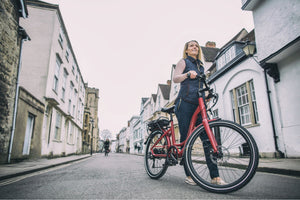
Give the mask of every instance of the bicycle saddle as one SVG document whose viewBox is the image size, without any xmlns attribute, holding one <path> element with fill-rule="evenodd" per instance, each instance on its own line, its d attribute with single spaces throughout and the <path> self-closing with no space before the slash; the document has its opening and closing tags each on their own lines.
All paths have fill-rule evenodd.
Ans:
<svg viewBox="0 0 300 200">
<path fill-rule="evenodd" d="M 175 105 L 172 106 L 168 108 L 162 108 L 161 111 L 169 114 L 174 113 L 174 111 Z"/>
</svg>

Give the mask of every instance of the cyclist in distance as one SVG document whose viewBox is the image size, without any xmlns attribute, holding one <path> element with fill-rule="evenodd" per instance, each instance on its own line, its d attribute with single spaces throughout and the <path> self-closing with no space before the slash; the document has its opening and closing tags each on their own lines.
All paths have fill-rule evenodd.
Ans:
<svg viewBox="0 0 300 200">
<path fill-rule="evenodd" d="M 203 83 L 200 79 L 196 79 L 196 76 L 204 73 L 204 69 L 201 56 L 201 49 L 197 41 L 191 40 L 185 44 L 183 53 L 183 57 L 177 64 L 175 70 L 173 79 L 174 83 L 180 83 L 180 89 L 179 93 L 175 102 L 175 114 L 177 118 L 179 127 L 180 135 L 180 141 L 181 143 L 186 140 L 187 135 L 191 118 L 196 109 L 198 105 L 198 89 L 203 87 Z M 219 176 L 218 168 L 216 164 L 212 162 L 209 156 L 209 147 L 210 143 L 206 134 L 202 134 L 201 138 L 203 145 L 208 168 L 209 168 L 211 180 L 211 183 L 221 185 L 225 183 Z M 192 185 L 197 185 L 192 179 L 185 165 L 184 167 L 186 176 L 185 183 Z M 202 120 L 200 114 L 197 120 L 196 125 L 197 126 L 200 124 Z M 203 93 L 204 103 L 205 101 L 205 96 Z"/>
<path fill-rule="evenodd" d="M 105 143 L 104 141 L 105 156 L 108 156 L 108 154 L 110 150 L 109 149 L 110 143 L 109 139 L 106 139 Z"/>
</svg>

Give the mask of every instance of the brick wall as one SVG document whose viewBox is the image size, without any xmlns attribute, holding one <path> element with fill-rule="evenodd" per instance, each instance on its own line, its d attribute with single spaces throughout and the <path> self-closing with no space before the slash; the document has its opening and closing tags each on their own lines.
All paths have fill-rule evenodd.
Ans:
<svg viewBox="0 0 300 200">
<path fill-rule="evenodd" d="M 20 40 L 18 34 L 18 29 L 19 17 L 18 8 L 16 0 L 1 0 L 0 3 L 0 163 L 5 163 L 7 161 L 12 125 L 14 104 L 16 91 L 16 81 L 19 59 L 20 44 Z"/>
</svg>

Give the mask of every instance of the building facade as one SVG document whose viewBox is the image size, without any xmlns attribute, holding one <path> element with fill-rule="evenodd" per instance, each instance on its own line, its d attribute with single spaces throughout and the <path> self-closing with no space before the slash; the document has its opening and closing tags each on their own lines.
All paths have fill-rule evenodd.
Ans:
<svg viewBox="0 0 300 200">
<path fill-rule="evenodd" d="M 125 127 L 119 132 L 118 136 L 119 134 L 119 151 L 117 152 L 121 153 L 125 153 L 127 148 L 127 128 Z"/>
<path fill-rule="evenodd" d="M 135 147 L 136 143 L 134 143 L 134 130 L 136 130 L 136 122 L 139 121 L 139 116 L 132 116 L 130 120 L 128 120 L 128 124 L 127 128 L 129 132 L 129 134 L 128 138 L 130 146 L 129 145 L 130 151 L 131 154 L 136 153 L 136 151 Z"/>
<path fill-rule="evenodd" d="M 86 90 L 85 98 L 84 115 L 84 119 L 82 137 L 82 152 L 85 153 L 91 152 L 91 148 L 93 152 L 98 152 L 100 151 L 100 147 L 99 126 L 98 110 L 99 94 L 99 89 L 95 88 L 92 88 L 88 87 L 88 84 L 85 84 L 85 92 Z"/>
<path fill-rule="evenodd" d="M 82 134 L 84 107 L 85 93 L 84 82 L 63 21 L 58 5 L 54 5 L 39 1 L 32 1 L 28 0 L 27 7 L 31 17 L 27 20 L 21 20 L 20 23 L 32 36 L 32 41 L 24 46 L 24 50 L 22 68 L 20 72 L 20 85 L 43 104 L 45 108 L 41 133 L 41 156 L 63 156 L 82 152 Z"/>
<path fill-rule="evenodd" d="M 300 50 L 300 12 L 299 14 L 300 5 L 300 1 L 288 0 L 284 1 L 276 0 L 269 1 L 247 0 L 242 0 L 242 9 L 246 11 L 251 11 L 253 15 L 255 30 L 255 39 L 257 52 L 254 58 L 258 61 L 266 77 L 266 82 L 268 93 L 268 105 L 270 112 L 270 117 L 272 120 L 272 129 L 274 137 L 273 141 L 276 154 L 287 157 L 300 157 L 300 148 L 298 144 L 300 137 L 299 131 L 300 125 L 298 118 L 298 114 L 300 111 L 300 105 L 299 100 L 300 96 L 298 91 L 300 86 L 300 60 L 299 56 Z"/>
</svg>

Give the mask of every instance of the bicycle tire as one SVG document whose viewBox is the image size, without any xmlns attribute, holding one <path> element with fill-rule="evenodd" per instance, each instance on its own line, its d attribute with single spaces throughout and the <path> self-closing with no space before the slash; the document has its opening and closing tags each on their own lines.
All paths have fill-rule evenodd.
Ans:
<svg viewBox="0 0 300 200">
<path fill-rule="evenodd" d="M 246 185 L 253 177 L 255 175 L 259 160 L 259 155 L 257 146 L 255 141 L 251 134 L 244 128 L 238 124 L 227 120 L 220 120 L 216 121 L 208 122 L 216 138 L 218 145 L 218 149 L 224 154 L 218 158 L 214 155 L 209 141 L 207 137 L 203 126 L 198 127 L 187 141 L 184 157 L 185 165 L 190 173 L 193 180 L 201 187 L 208 191 L 216 193 L 229 193 L 240 189 Z M 224 185 L 212 184 L 212 176 L 210 173 L 215 170 L 217 170 L 220 178 L 224 181 Z M 210 166 L 211 170 L 208 169 L 208 163 Z M 205 148 L 207 152 L 205 156 Z"/>
<path fill-rule="evenodd" d="M 165 174 L 168 167 L 167 162 L 167 157 L 155 157 L 151 152 L 151 148 L 154 144 L 163 134 L 161 131 L 153 131 L 149 136 L 148 140 L 146 144 L 146 148 L 145 152 L 144 163 L 145 169 L 150 178 L 154 179 L 158 179 L 164 175 Z M 167 141 L 165 136 L 157 145 L 156 152 L 158 153 L 167 155 Z"/>
</svg>

